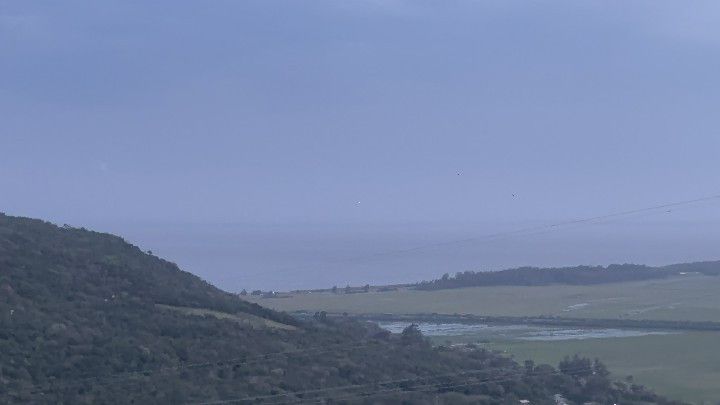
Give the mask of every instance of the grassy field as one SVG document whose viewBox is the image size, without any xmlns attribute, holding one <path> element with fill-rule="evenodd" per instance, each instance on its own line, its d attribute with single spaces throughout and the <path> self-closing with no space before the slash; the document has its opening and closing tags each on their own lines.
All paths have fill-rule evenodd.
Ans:
<svg viewBox="0 0 720 405">
<path fill-rule="evenodd" d="M 597 357 L 607 364 L 609 368 L 619 380 L 631 374 L 636 383 L 645 385 L 666 396 L 699 404 L 717 404 L 720 399 L 720 352 L 716 349 L 720 339 L 720 333 L 683 333 L 679 334 L 619 338 L 558 341 L 495 341 L 482 344 L 487 348 L 506 352 L 519 360 L 532 359 L 537 363 L 546 363 L 556 365 L 564 356 L 577 353 L 591 357 Z"/>
<path fill-rule="evenodd" d="M 358 294 L 335 294 L 329 293 L 295 294 L 287 298 L 255 299 L 262 305 L 285 311 L 301 310 L 358 313 L 392 313 L 401 314 L 424 313 L 463 313 L 499 316 L 533 316 L 548 315 L 584 318 L 658 319 L 663 320 L 720 321 L 720 277 L 689 275 L 670 279 L 589 286 L 574 286 L 560 285 L 531 287 L 517 286 L 483 287 L 434 291 L 420 291 L 404 290 Z M 602 359 L 619 379 L 632 374 L 636 381 L 671 397 L 697 403 L 720 403 L 720 333 L 700 333 L 693 332 L 667 335 L 600 339 L 553 341 L 493 340 L 482 344 L 490 348 L 507 352 L 520 360 L 531 358 L 536 361 L 556 364 L 563 356 L 577 353 Z M 457 339 L 472 341 L 472 337 L 465 336 Z"/>
<path fill-rule="evenodd" d="M 530 287 L 516 286 L 480 287 L 433 291 L 402 290 L 387 292 L 373 292 L 362 294 L 337 294 L 327 293 L 295 294 L 287 298 L 255 299 L 261 304 L 275 309 L 289 311 L 301 310 L 358 313 L 399 313 L 403 314 L 420 313 L 464 313 L 484 315 L 532 316 L 549 315 L 575 317 L 709 321 L 720 321 L 720 277 L 697 276 L 690 275 L 671 279 L 588 286 L 573 286 L 561 285 Z"/>
<path fill-rule="evenodd" d="M 175 306 L 160 304 L 154 304 L 157 308 L 181 313 L 185 315 L 202 317 L 209 316 L 219 319 L 224 319 L 247 325 L 251 325 L 260 328 L 267 328 L 293 330 L 298 329 L 294 326 L 277 322 L 247 313 L 241 313 L 233 314 L 207 309 Z"/>
</svg>

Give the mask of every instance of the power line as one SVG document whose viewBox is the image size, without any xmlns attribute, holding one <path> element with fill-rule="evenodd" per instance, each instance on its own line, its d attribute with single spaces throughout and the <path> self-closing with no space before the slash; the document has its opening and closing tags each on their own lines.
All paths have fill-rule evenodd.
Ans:
<svg viewBox="0 0 720 405">
<path fill-rule="evenodd" d="M 299 404 L 306 403 L 309 401 L 316 402 L 328 399 L 339 400 L 345 400 L 359 398 L 365 398 L 379 395 L 398 394 L 407 394 L 419 392 L 425 392 L 436 389 L 442 389 L 457 388 L 482 384 L 490 382 L 505 382 L 514 381 L 518 375 L 526 375 L 523 373 L 517 373 L 513 379 L 508 376 L 497 377 L 458 384 L 449 385 L 442 383 L 414 386 L 407 389 L 400 387 L 375 392 L 367 394 L 358 394 L 335 398 L 328 397 L 322 398 L 317 398 L 310 400 L 302 400 L 294 402 Z M 570 369 L 563 371 L 553 369 L 546 372 L 529 375 L 534 377 L 537 376 L 557 374 L 564 375 L 579 375 L 588 371 L 593 371 L 593 367 L 583 367 Z M 293 403 L 291 402 L 283 402 L 281 403 L 273 403 L 276 405 Z M 426 388 L 418 390 L 416 388 Z"/>
<path fill-rule="evenodd" d="M 320 354 L 333 351 L 355 350 L 377 344 L 371 341 L 358 342 L 321 346 L 260 354 L 249 356 L 244 356 L 221 360 L 208 362 L 187 363 L 174 366 L 168 366 L 151 369 L 145 369 L 122 372 L 90 377 L 86 377 L 62 381 L 61 383 L 43 387 L 41 384 L 31 385 L 15 393 L 33 395 L 43 394 L 63 388 L 67 388 L 87 383 L 92 383 L 96 385 L 105 385 L 142 377 L 148 377 L 153 374 L 169 372 L 178 372 L 184 370 L 205 367 L 224 367 L 253 364 L 281 356 L 288 356 L 298 354 Z"/>
<path fill-rule="evenodd" d="M 506 370 L 510 372 L 504 374 L 511 375 L 525 375 L 525 372 L 521 370 L 509 370 L 506 368 L 488 367 L 490 368 L 474 369 L 454 373 L 438 374 L 426 376 L 419 376 L 410 378 L 387 380 L 377 381 L 360 384 L 355 384 L 300 391 L 287 391 L 282 393 L 256 396 L 252 396 L 196 403 L 196 405 L 215 405 L 267 399 L 291 395 L 302 395 L 333 391 L 362 388 L 366 388 L 377 385 L 398 384 L 423 380 L 436 380 L 442 378 L 447 378 L 494 371 L 499 370 Z M 553 368 L 552 372 L 560 372 Z M 588 369 L 584 365 L 582 369 Z M 570 368 L 571 371 L 576 368 Z"/>
<path fill-rule="evenodd" d="M 172 372 L 201 367 L 225 367 L 251 364 L 281 356 L 286 356 L 296 354 L 318 354 L 329 352 L 359 349 L 378 344 L 377 342 L 368 341 L 361 343 L 341 344 L 267 353 L 251 356 L 246 356 L 211 362 L 188 363 L 175 366 L 162 367 L 154 369 L 138 370 L 66 381 L 61 384 L 43 388 L 30 392 L 26 390 L 39 387 L 27 387 L 20 391 L 13 393 L 13 395 L 24 394 L 34 395 L 43 394 L 93 381 L 95 385 L 104 385 L 121 383 L 137 377 L 148 377 L 156 373 Z M 366 387 L 373 385 L 381 385 L 434 379 L 492 371 L 492 368 L 487 368 L 440 375 L 423 376 L 405 379 L 384 381 L 319 389 L 283 393 L 219 401 L 204 402 L 200 404 L 218 404 L 275 398 L 279 396 L 319 393 L 337 390 L 343 390 Z"/>
<path fill-rule="evenodd" d="M 419 392 L 425 392 L 436 389 L 444 389 L 457 388 L 482 384 L 493 382 L 505 382 L 514 381 L 519 376 L 527 375 L 525 373 L 519 372 L 514 374 L 514 377 L 510 377 L 512 374 L 467 382 L 455 384 L 442 383 L 430 384 L 424 384 L 407 388 L 398 387 L 366 394 L 360 394 L 350 395 L 338 398 L 316 398 L 311 400 L 295 402 L 296 403 L 305 403 L 309 401 L 316 402 L 327 399 L 340 400 L 344 400 L 358 398 L 365 398 L 379 395 L 398 394 L 407 394 Z M 571 375 L 578 375 L 588 371 L 592 371 L 592 367 L 583 367 L 570 369 L 562 372 L 554 369 L 541 373 L 536 373 L 529 376 L 537 376 L 558 374 Z M 291 402 L 284 402 L 282 403 L 276 403 L 276 405 L 293 403 Z M 419 390 L 417 388 L 425 388 Z"/>
<path fill-rule="evenodd" d="M 300 391 L 289 391 L 281 393 L 257 396 L 248 396 L 246 397 L 195 403 L 197 405 L 217 405 L 268 399 L 293 395 L 299 395 L 314 394 L 333 391 L 338 391 L 362 388 L 370 388 L 377 385 L 397 384 L 425 380 L 436 380 L 442 378 L 448 378 L 495 371 L 496 370 L 506 370 L 506 368 L 483 368 L 454 373 L 400 379 L 379 381 L 361 384 L 355 384 L 317 389 Z M 308 399 L 299 398 L 284 400 L 281 402 L 273 402 L 270 404 L 280 404 L 321 400 L 323 397 Z M 503 374 L 502 379 L 512 375 L 517 376 L 521 376 L 527 374 L 523 371 L 519 370 L 507 370 L 511 372 Z M 593 368 L 584 366 L 576 370 L 585 370 L 589 371 Z M 554 369 L 549 373 L 560 373 L 562 372 Z M 487 380 L 488 383 L 499 376 L 495 376 Z M 422 384 L 413 388 L 426 386 L 428 384 Z M 392 390 L 398 390 L 403 389 L 402 387 L 397 387 Z M 572 368 L 567 370 L 573 372 L 577 368 Z M 360 396 L 366 394 L 353 394 L 353 396 Z"/>
<path fill-rule="evenodd" d="M 488 240 L 523 234 L 530 232 L 553 231 L 561 227 L 589 223 L 614 218 L 627 216 L 645 212 L 649 212 L 713 200 L 720 199 L 719 194 L 694 199 L 611 213 L 602 215 L 532 227 L 528 227 L 506 232 L 501 232 L 475 237 L 422 245 L 410 248 L 383 252 L 347 260 L 349 261 L 401 254 L 437 247 L 483 240 Z M 141 376 L 145 377 L 149 374 L 176 371 L 198 367 L 215 366 L 224 366 L 240 364 L 251 364 L 247 356 L 213 362 L 190 363 L 153 369 L 138 370 L 84 378 L 74 380 L 50 387 L 42 388 L 38 391 L 31 392 L 32 395 L 88 382 L 97 381 L 108 379 L 104 384 L 120 380 L 125 380 Z M 297 354 L 324 349 L 320 352 L 342 349 L 339 347 L 325 347 L 320 347 L 301 349 L 282 352 L 269 353 L 252 356 L 249 358 L 257 358 L 261 361 L 270 356 L 275 356 Z M 20 393 L 26 393 L 27 389 L 37 389 L 40 384 L 24 388 Z M 362 347 L 352 343 L 351 349 Z"/>
<path fill-rule="evenodd" d="M 591 222 L 639 213 L 691 204 L 720 198 L 720 194 L 696 199 L 670 203 L 626 211 L 619 212 L 575 220 L 534 227 L 530 227 L 507 232 L 496 233 L 478 237 L 418 246 L 413 248 L 374 254 L 367 257 L 373 257 L 414 251 L 432 247 L 485 239 L 491 239 L 534 231 L 538 234 L 553 230 L 558 227 Z M 190 368 L 218 365 L 229 363 L 252 364 L 247 361 L 248 357 L 243 357 L 213 362 L 192 363 L 147 370 L 138 370 L 78 379 L 48 388 L 44 388 L 30 394 L 42 393 L 46 390 L 60 388 L 103 379 L 127 379 L 139 376 L 147 377 L 149 373 L 154 373 L 174 371 Z M 325 349 L 322 351 L 335 350 L 327 347 L 315 347 L 317 348 L 304 349 L 256 355 L 250 357 L 264 358 L 268 356 L 296 354 L 312 350 Z M 28 388 L 32 389 L 39 386 L 35 385 Z M 353 348 L 359 347 L 353 344 Z M 25 392 L 27 389 L 19 392 Z"/>
<path fill-rule="evenodd" d="M 361 384 L 354 384 L 330 387 L 299 391 L 288 391 L 281 393 L 221 400 L 216 400 L 205 402 L 196 403 L 196 405 L 216 405 L 233 403 L 238 402 L 250 401 L 268 399 L 292 395 L 298 395 L 315 394 L 324 392 L 362 388 L 374 385 L 393 384 L 416 381 L 418 380 L 457 376 L 457 375 L 482 372 L 491 371 L 492 367 L 485 369 L 468 370 L 460 373 L 451 373 L 439 375 L 421 376 L 401 379 L 387 380 Z"/>
<path fill-rule="evenodd" d="M 668 203 L 635 209 L 610 213 L 589 217 L 572 220 L 556 222 L 549 224 L 522 228 L 510 231 L 500 232 L 474 237 L 459 239 L 448 241 L 426 244 L 404 249 L 392 250 L 348 259 L 344 260 L 349 262 L 408 253 L 438 247 L 471 242 L 482 240 L 490 240 L 537 231 L 548 230 L 554 230 L 565 226 L 583 224 L 619 217 L 627 216 L 640 213 L 660 210 L 702 202 L 720 199 L 720 194 L 717 194 L 689 200 Z"/>
</svg>

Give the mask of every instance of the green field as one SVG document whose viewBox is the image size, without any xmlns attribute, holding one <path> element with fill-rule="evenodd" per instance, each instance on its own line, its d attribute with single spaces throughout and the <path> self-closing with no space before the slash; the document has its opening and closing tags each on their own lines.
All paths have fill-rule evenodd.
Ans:
<svg viewBox="0 0 720 405">
<path fill-rule="evenodd" d="M 720 277 L 687 275 L 670 279 L 588 286 L 555 285 L 530 287 L 518 286 L 480 287 L 433 291 L 417 291 L 402 289 L 397 291 L 350 294 L 315 293 L 294 294 L 285 298 L 255 299 L 259 303 L 279 310 L 292 311 L 300 310 L 357 313 L 389 313 L 402 314 L 425 313 L 461 313 L 500 316 L 536 316 L 547 315 L 588 318 L 652 319 L 720 322 Z M 536 361 L 556 364 L 563 356 L 577 353 L 602 359 L 619 379 L 631 374 L 638 383 L 646 385 L 670 397 L 698 403 L 719 403 L 720 396 L 720 333 L 687 332 L 669 335 L 558 341 L 486 340 L 482 343 L 491 349 L 505 351 L 519 360 L 532 359 Z M 468 335 L 449 339 L 453 341 L 475 342 L 482 339 Z"/>
<path fill-rule="evenodd" d="M 483 287 L 430 291 L 417 291 L 406 289 L 389 292 L 375 292 L 354 294 L 311 293 L 295 294 L 286 298 L 254 299 L 258 303 L 278 310 L 293 311 L 299 310 L 358 313 L 396 313 L 401 314 L 424 313 L 463 313 L 485 315 L 531 316 L 549 315 L 575 317 L 596 318 L 653 319 L 700 321 L 720 321 L 720 277 L 687 275 L 670 279 L 588 286 L 574 286 L 562 285 L 527 287 L 523 286 L 505 286 Z"/>
<path fill-rule="evenodd" d="M 716 349 L 720 340 L 720 333 L 685 333 L 679 334 L 618 338 L 557 341 L 495 341 L 482 344 L 487 348 L 506 352 L 512 355 L 518 360 L 532 359 L 538 363 L 547 363 L 556 365 L 564 356 L 578 353 L 586 356 L 600 358 L 619 380 L 631 374 L 636 383 L 643 384 L 668 397 L 693 402 L 697 404 L 708 403 L 717 404 L 720 399 L 720 352 Z"/>
</svg>

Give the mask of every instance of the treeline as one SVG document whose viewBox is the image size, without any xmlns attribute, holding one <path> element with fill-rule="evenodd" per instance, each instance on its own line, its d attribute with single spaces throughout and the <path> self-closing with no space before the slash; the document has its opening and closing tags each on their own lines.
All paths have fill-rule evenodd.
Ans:
<svg viewBox="0 0 720 405">
<path fill-rule="evenodd" d="M 706 275 L 715 276 L 720 275 L 720 261 L 702 261 L 704 262 L 683 263 L 670 265 L 661 267 L 663 270 L 680 274 L 694 273 L 698 273 Z"/>
<path fill-rule="evenodd" d="M 422 281 L 413 287 L 419 290 L 434 290 L 482 286 L 499 286 L 503 285 L 532 286 L 537 286 L 557 284 L 576 285 L 587 285 L 659 279 L 690 273 L 699 273 L 707 275 L 718 275 L 720 271 L 720 262 L 700 262 L 658 267 L 630 264 L 615 264 L 607 266 L 584 266 L 553 268 L 524 267 L 499 271 L 471 271 L 459 272 L 454 275 L 446 273 L 439 279 L 428 281 Z"/>
<path fill-rule="evenodd" d="M 478 348 L 432 347 L 415 327 L 395 336 L 371 323 L 320 314 L 304 321 L 246 302 L 236 295 L 225 293 L 192 275 L 113 236 L 70 227 L 60 228 L 46 222 L 0 215 L 0 403 L 67 404 L 115 404 L 138 403 L 166 404 L 206 402 L 262 403 L 453 404 L 516 404 L 525 399 L 535 404 L 552 404 L 558 394 L 572 403 L 668 404 L 672 403 L 631 382 L 611 381 L 602 363 L 580 358 L 567 359 L 557 367 L 528 362 L 522 365 L 509 358 Z M 278 323 L 293 324 L 292 328 L 278 327 Z M 244 322 L 249 317 L 263 322 Z M 186 309 L 202 309 L 194 314 Z"/>
</svg>

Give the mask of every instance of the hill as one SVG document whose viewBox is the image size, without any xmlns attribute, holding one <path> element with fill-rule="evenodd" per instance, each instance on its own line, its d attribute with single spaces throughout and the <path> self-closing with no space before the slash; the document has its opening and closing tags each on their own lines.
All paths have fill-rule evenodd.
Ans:
<svg viewBox="0 0 720 405">
<path fill-rule="evenodd" d="M 687 263 L 658 267 L 630 264 L 615 264 L 607 266 L 583 266 L 552 268 L 523 267 L 498 271 L 471 271 L 459 272 L 452 276 L 446 273 L 439 279 L 428 281 L 422 281 L 412 287 L 419 290 L 433 290 L 472 287 L 487 286 L 534 286 L 558 284 L 575 285 L 592 285 L 658 279 L 662 279 L 687 273 L 697 273 L 716 276 L 720 273 L 720 261 Z"/>
<path fill-rule="evenodd" d="M 409 326 L 401 335 L 391 335 L 372 324 L 325 317 L 323 313 L 304 321 L 244 301 L 115 236 L 36 220 L 0 215 L 0 403 L 300 403 L 304 402 L 381 403 L 514 403 L 526 398 L 537 404 L 554 403 L 557 393 L 574 402 L 670 403 L 637 385 L 610 381 L 602 362 L 569 357 L 556 369 L 548 365 L 520 364 L 497 354 L 469 346 L 459 348 L 431 347 L 417 329 Z"/>
</svg>

